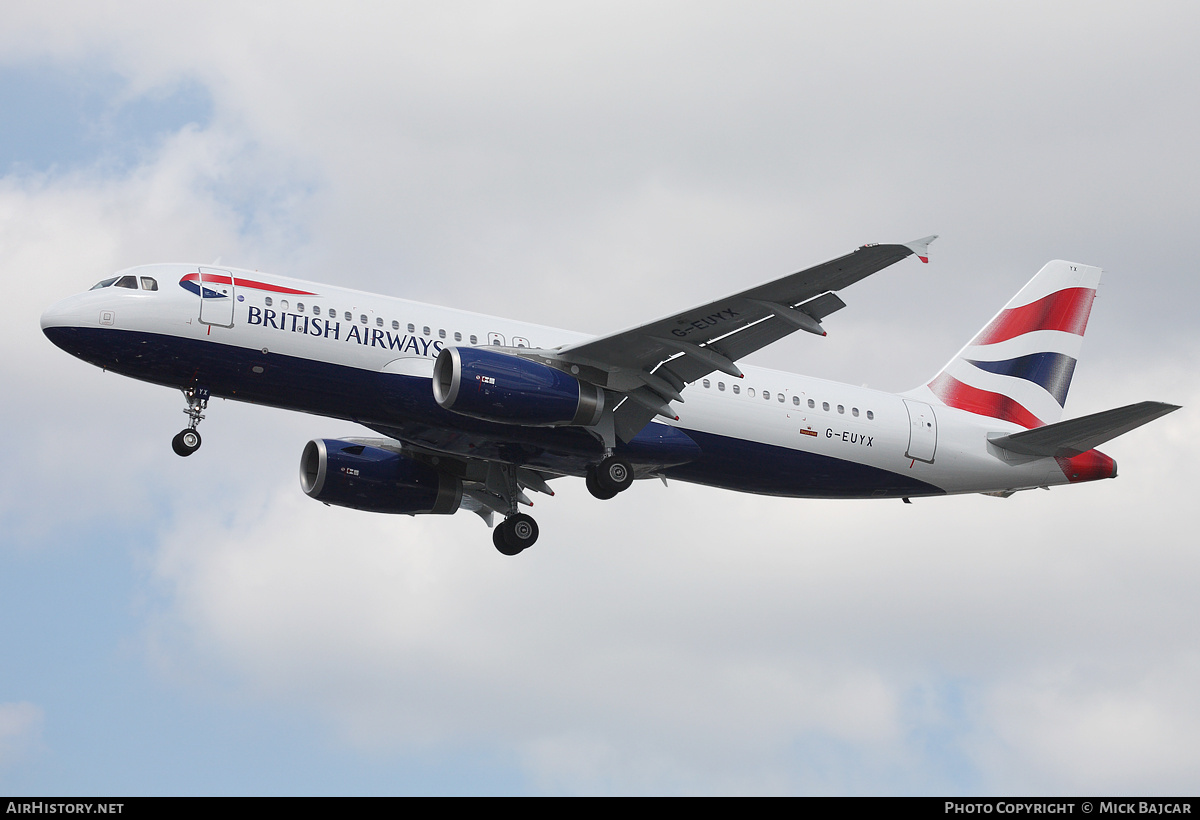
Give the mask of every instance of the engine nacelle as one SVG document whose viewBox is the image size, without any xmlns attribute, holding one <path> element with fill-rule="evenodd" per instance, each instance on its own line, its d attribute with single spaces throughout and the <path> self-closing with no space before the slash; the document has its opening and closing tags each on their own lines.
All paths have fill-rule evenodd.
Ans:
<svg viewBox="0 0 1200 820">
<path fill-rule="evenodd" d="M 599 423 L 604 406 L 604 391 L 595 385 L 580 381 L 571 375 L 542 363 L 485 348 L 446 347 L 441 351 L 435 363 L 432 383 L 435 400 L 442 408 L 461 414 L 496 422 L 536 426 L 589 426 Z"/>
<path fill-rule="evenodd" d="M 427 465 L 389 450 L 338 440 L 312 440 L 304 447 L 300 467 L 301 486 L 308 496 L 327 504 L 374 512 L 406 514 L 450 514 L 458 510 L 462 497 L 462 482 Z"/>
</svg>

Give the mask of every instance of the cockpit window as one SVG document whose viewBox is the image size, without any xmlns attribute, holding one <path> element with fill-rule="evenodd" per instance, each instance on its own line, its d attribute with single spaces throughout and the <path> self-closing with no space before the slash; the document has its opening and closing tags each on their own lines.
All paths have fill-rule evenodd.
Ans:
<svg viewBox="0 0 1200 820">
<path fill-rule="evenodd" d="M 138 288 L 137 280 L 135 276 L 129 275 L 122 277 L 115 282 L 115 287 L 134 289 Z"/>
<path fill-rule="evenodd" d="M 112 285 L 117 281 L 116 277 L 103 280 L 94 285 L 91 289 L 92 290 L 100 289 L 108 287 Z"/>
<path fill-rule="evenodd" d="M 140 280 L 142 289 L 148 291 L 157 291 L 158 289 L 157 283 L 155 279 L 150 277 L 141 277 Z"/>
</svg>

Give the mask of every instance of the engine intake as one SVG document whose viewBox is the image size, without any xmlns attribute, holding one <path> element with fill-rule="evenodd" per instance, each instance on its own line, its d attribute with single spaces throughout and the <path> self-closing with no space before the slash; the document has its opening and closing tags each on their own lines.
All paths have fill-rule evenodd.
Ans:
<svg viewBox="0 0 1200 820">
<path fill-rule="evenodd" d="M 398 514 L 451 514 L 458 510 L 462 497 L 462 484 L 458 479 L 444 474 L 425 464 L 389 450 L 338 440 L 312 440 L 305 446 L 300 463 L 301 487 L 308 496 L 327 504 L 367 511 Z"/>
<path fill-rule="evenodd" d="M 539 362 L 485 348 L 446 347 L 442 350 L 435 363 L 432 383 L 435 400 L 443 408 L 460 414 L 497 422 L 535 426 L 590 426 L 598 423 L 604 408 L 604 390 L 594 384 L 580 381 L 569 374 Z"/>
</svg>

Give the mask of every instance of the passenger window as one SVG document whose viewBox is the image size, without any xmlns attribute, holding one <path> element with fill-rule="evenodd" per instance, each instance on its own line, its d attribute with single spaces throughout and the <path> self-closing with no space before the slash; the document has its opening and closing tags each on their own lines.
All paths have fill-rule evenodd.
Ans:
<svg viewBox="0 0 1200 820">
<path fill-rule="evenodd" d="M 822 409 L 827 412 L 830 410 L 830 406 L 828 402 L 822 402 Z"/>
<path fill-rule="evenodd" d="M 289 303 L 285 300 L 281 300 L 281 302 L 280 306 L 282 311 L 287 311 L 289 306 Z"/>
<path fill-rule="evenodd" d="M 707 389 L 710 388 L 711 384 L 709 379 L 704 379 L 702 383 L 703 383 L 703 387 Z"/>
<path fill-rule="evenodd" d="M 504 346 L 504 337 L 500 334 L 493 332 L 489 332 L 488 337 L 488 341 L 490 345 Z"/>
<path fill-rule="evenodd" d="M 469 337 L 469 340 L 471 345 L 475 345 L 478 343 L 477 336 L 473 334 Z"/>
<path fill-rule="evenodd" d="M 135 276 L 124 276 L 115 282 L 116 287 L 131 289 L 137 289 L 138 285 Z"/>
<path fill-rule="evenodd" d="M 807 405 L 809 409 L 815 409 L 815 401 L 811 398 L 807 400 Z"/>
<path fill-rule="evenodd" d="M 443 329 L 439 329 L 439 338 L 444 339 L 446 338 L 446 331 Z"/>
<path fill-rule="evenodd" d="M 718 391 L 723 391 L 725 390 L 725 386 L 724 382 L 719 382 L 718 381 L 717 386 Z"/>
<path fill-rule="evenodd" d="M 331 318 L 336 319 L 336 310 L 332 308 L 331 308 L 329 309 L 328 310 L 328 317 Z"/>
<path fill-rule="evenodd" d="M 383 327 L 384 325 L 384 321 L 381 316 L 376 318 L 376 323 L 377 327 Z"/>
<path fill-rule="evenodd" d="M 423 335 L 427 336 L 431 335 L 431 330 L 429 326 L 424 326 L 423 329 Z"/>
<path fill-rule="evenodd" d="M 867 415 L 868 420 L 872 420 L 874 419 L 874 415 L 873 411 L 869 410 L 868 410 L 866 415 Z"/>
<path fill-rule="evenodd" d="M 303 303 L 298 302 L 296 306 L 297 313 L 298 312 L 303 313 L 305 309 Z"/>
<path fill-rule="evenodd" d="M 273 305 L 273 301 L 272 297 L 267 296 L 264 300 L 264 303 L 267 307 L 271 307 Z"/>
<path fill-rule="evenodd" d="M 345 321 L 352 321 L 352 316 L 351 312 L 347 311 L 344 313 L 344 317 Z"/>
<path fill-rule="evenodd" d="M 755 397 L 756 393 L 754 388 L 748 388 L 747 391 L 747 395 L 750 397 Z"/>
<path fill-rule="evenodd" d="M 462 341 L 462 336 L 461 332 L 456 331 L 454 334 L 454 339 L 457 343 Z"/>
<path fill-rule="evenodd" d="M 856 408 L 852 408 L 852 416 L 856 418 L 859 417 L 859 409 L 855 407 Z"/>
<path fill-rule="evenodd" d="M 800 401 L 800 397 L 798 396 L 793 396 L 793 403 L 795 406 L 799 406 L 801 402 Z"/>
<path fill-rule="evenodd" d="M 781 394 L 778 394 L 778 400 L 781 404 L 785 401 L 785 397 L 783 393 L 779 393 Z"/>
<path fill-rule="evenodd" d="M 391 325 L 393 330 L 399 330 L 399 322 L 396 320 L 392 320 Z"/>
<path fill-rule="evenodd" d="M 415 325 L 412 323 L 408 323 L 407 328 L 407 332 L 411 334 L 415 332 Z"/>
<path fill-rule="evenodd" d="M 771 393 L 768 391 L 763 391 L 763 399 L 769 401 L 771 398 Z"/>
<path fill-rule="evenodd" d="M 360 314 L 360 322 L 365 325 L 368 324 L 368 317 L 364 314 Z"/>
<path fill-rule="evenodd" d="M 313 307 L 313 312 L 314 316 L 320 316 L 321 312 L 321 310 L 319 306 L 315 305 Z"/>
<path fill-rule="evenodd" d="M 839 404 L 837 407 L 837 412 L 840 414 L 844 414 L 845 410 L 844 411 L 844 406 Z"/>
<path fill-rule="evenodd" d="M 141 277 L 141 285 L 143 290 L 150 291 L 157 291 L 158 288 L 156 280 L 150 277 Z"/>
<path fill-rule="evenodd" d="M 740 392 L 740 387 L 737 383 L 732 385 L 732 390 L 734 394 L 739 394 Z"/>
</svg>

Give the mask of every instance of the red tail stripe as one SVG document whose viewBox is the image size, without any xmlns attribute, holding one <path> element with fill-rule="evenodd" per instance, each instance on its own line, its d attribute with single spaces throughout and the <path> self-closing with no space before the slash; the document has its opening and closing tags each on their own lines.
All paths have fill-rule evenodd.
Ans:
<svg viewBox="0 0 1200 820">
<path fill-rule="evenodd" d="M 948 406 L 985 416 L 1012 422 L 1027 428 L 1044 427 L 1044 422 L 1035 416 L 1018 402 L 1004 395 L 976 388 L 962 382 L 942 372 L 929 384 L 929 388 Z"/>
<path fill-rule="evenodd" d="M 1095 296 L 1095 290 L 1088 288 L 1068 288 L 1049 295 L 1027 305 L 1002 311 L 973 341 L 974 346 L 997 343 L 1030 332 L 1040 330 L 1057 330 L 1083 336 Z"/>
</svg>

